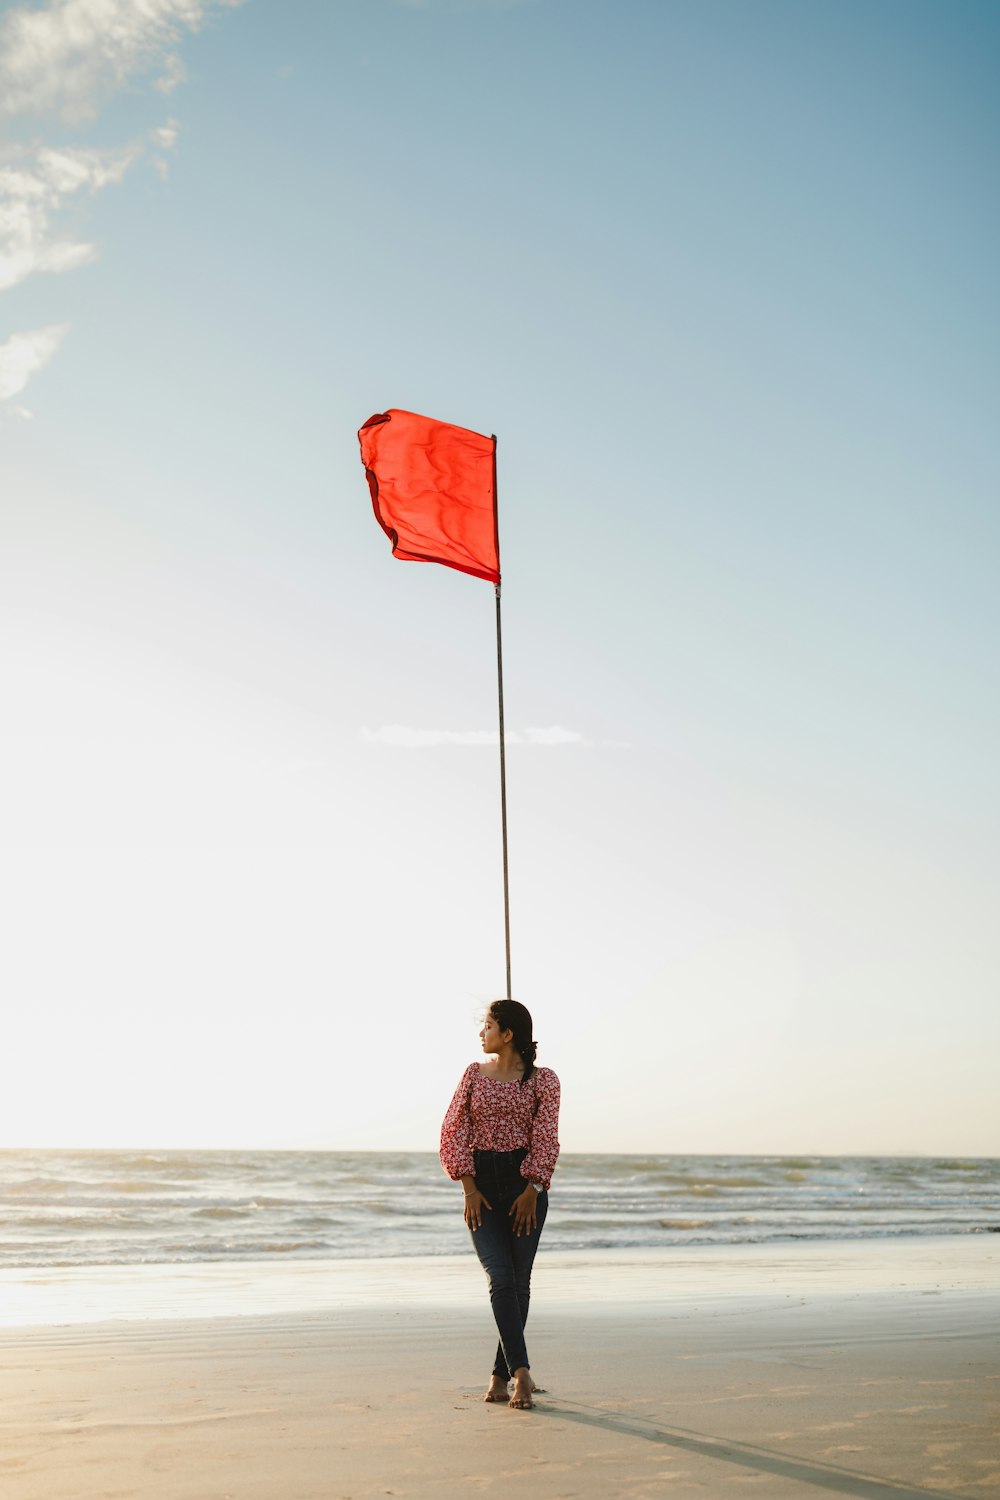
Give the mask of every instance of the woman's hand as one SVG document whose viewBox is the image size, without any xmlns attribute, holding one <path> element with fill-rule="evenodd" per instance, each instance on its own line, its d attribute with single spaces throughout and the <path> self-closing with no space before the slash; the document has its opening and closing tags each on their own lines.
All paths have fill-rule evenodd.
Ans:
<svg viewBox="0 0 1000 1500">
<path fill-rule="evenodd" d="M 536 1211 L 538 1194 L 529 1184 L 515 1200 L 509 1212 L 514 1218 L 514 1232 L 516 1237 L 523 1233 L 530 1233 L 535 1229 L 536 1221 Z"/>
<path fill-rule="evenodd" d="M 467 1226 L 474 1231 L 480 1227 L 483 1208 L 491 1210 L 491 1206 L 478 1188 L 474 1187 L 465 1192 L 464 1217 Z"/>
</svg>

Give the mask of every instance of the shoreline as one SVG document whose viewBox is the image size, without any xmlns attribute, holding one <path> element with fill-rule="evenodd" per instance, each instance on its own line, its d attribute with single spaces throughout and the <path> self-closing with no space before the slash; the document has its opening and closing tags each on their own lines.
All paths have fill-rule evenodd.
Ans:
<svg viewBox="0 0 1000 1500">
<path fill-rule="evenodd" d="M 0 1336 L 17 1329 L 121 1323 L 300 1315 L 379 1306 L 452 1308 L 479 1304 L 484 1296 L 482 1271 L 471 1250 L 462 1255 L 285 1261 L 220 1261 L 77 1267 L 7 1268 L 0 1271 Z M 533 1276 L 533 1294 L 552 1309 L 585 1303 L 597 1310 L 681 1304 L 700 1305 L 733 1299 L 932 1295 L 944 1289 L 967 1297 L 1000 1289 L 1000 1239 L 987 1234 L 831 1241 L 807 1240 L 741 1245 L 677 1247 L 539 1252 Z"/>
</svg>

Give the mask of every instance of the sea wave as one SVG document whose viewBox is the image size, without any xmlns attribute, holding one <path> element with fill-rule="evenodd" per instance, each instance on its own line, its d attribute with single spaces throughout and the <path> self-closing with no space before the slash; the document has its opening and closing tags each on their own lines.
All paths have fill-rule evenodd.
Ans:
<svg viewBox="0 0 1000 1500">
<path fill-rule="evenodd" d="M 469 1248 L 459 1190 L 445 1177 L 433 1152 L 11 1152 L 0 1152 L 0 1261 L 4 1266 L 127 1264 L 268 1258 L 453 1254 Z M 565 1154 L 560 1160 L 550 1196 L 544 1244 L 555 1249 L 742 1243 L 787 1239 L 843 1239 L 1000 1231 L 1000 1163 L 993 1159 L 607 1156 Z"/>
</svg>

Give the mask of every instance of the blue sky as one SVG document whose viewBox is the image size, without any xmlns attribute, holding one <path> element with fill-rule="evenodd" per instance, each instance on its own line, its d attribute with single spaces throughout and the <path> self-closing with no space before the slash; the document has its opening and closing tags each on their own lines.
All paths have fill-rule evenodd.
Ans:
<svg viewBox="0 0 1000 1500">
<path fill-rule="evenodd" d="M 354 432 L 371 412 L 397 405 L 498 435 L 507 723 L 526 740 L 509 757 L 514 992 L 535 1012 L 541 1059 L 564 1074 L 566 1149 L 1000 1153 L 993 1073 L 997 1023 L 997 198 L 997 8 L 979 4 L 297 3 L 69 0 L 0 9 L 1 172 L 0 484 L 5 906 L 13 935 L 0 962 L 25 1068 L 0 1110 L 0 1134 L 12 1144 L 431 1146 L 452 1083 L 474 1050 L 477 1010 L 504 986 L 495 750 L 447 740 L 496 725 L 490 586 L 443 569 L 395 563 L 372 517 Z"/>
</svg>

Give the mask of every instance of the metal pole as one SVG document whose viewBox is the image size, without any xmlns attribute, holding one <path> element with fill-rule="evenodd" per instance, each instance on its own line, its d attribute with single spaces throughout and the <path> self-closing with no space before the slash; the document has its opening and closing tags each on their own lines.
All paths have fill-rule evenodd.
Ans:
<svg viewBox="0 0 1000 1500">
<path fill-rule="evenodd" d="M 505 748 L 502 661 L 500 584 L 495 585 L 496 607 L 499 720 L 501 808 L 502 832 L 504 908 L 507 998 L 511 998 L 511 974 L 508 863 L 505 769 Z"/>
<path fill-rule="evenodd" d="M 501 590 L 499 581 L 495 586 L 498 684 L 500 768 L 503 875 L 505 944 L 506 962 L 506 996 L 511 999 L 511 973 L 508 862 L 505 762 L 505 741 L 503 695 L 501 620 Z M 496 474 L 496 435 L 493 435 L 493 484 L 495 533 L 497 561 L 499 567 L 498 506 Z"/>
</svg>

